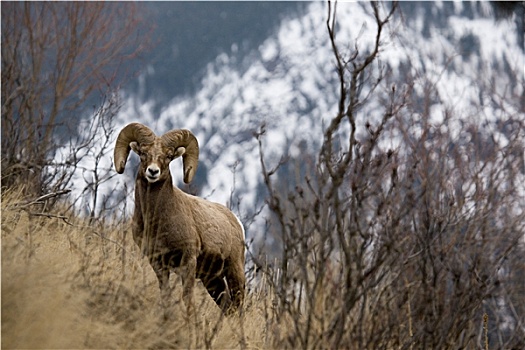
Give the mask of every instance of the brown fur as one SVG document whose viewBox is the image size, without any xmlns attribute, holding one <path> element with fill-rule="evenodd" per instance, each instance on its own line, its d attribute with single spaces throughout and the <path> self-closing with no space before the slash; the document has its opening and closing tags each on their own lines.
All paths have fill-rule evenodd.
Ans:
<svg viewBox="0 0 525 350">
<path fill-rule="evenodd" d="M 240 223 L 233 213 L 224 206 L 185 193 L 172 185 L 172 178 L 169 168 L 169 162 L 185 153 L 185 146 L 166 144 L 166 140 L 156 136 L 153 142 L 141 143 L 141 140 L 132 140 L 129 145 L 141 158 L 135 186 L 135 208 L 133 218 L 133 238 L 142 251 L 149 259 L 158 279 L 163 302 L 166 302 L 169 295 L 169 275 L 171 269 L 178 268 L 183 282 L 183 297 L 189 313 L 193 313 L 193 290 L 196 277 L 201 280 L 211 296 L 224 312 L 231 313 L 238 309 L 243 302 L 245 287 L 244 264 L 244 231 Z M 150 173 L 148 168 L 161 171 L 154 183 L 146 178 Z M 116 157 L 115 164 L 121 164 L 121 160 Z"/>
</svg>

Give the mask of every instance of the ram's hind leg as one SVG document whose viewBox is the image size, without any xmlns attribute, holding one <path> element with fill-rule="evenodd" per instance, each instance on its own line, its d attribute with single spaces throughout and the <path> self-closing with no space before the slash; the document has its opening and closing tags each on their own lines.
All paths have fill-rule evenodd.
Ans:
<svg viewBox="0 0 525 350">
<path fill-rule="evenodd" d="M 231 301 L 229 292 L 226 283 L 222 277 L 216 276 L 212 276 L 203 279 L 203 283 L 207 290 L 210 295 L 221 309 L 221 310 L 226 311 L 230 307 Z"/>
<path fill-rule="evenodd" d="M 244 267 L 242 263 L 230 263 L 228 262 L 225 266 L 225 274 L 229 289 L 232 301 L 231 306 L 227 310 L 227 314 L 230 314 L 238 310 L 242 305 L 244 300 L 245 292 L 245 282 Z"/>
</svg>

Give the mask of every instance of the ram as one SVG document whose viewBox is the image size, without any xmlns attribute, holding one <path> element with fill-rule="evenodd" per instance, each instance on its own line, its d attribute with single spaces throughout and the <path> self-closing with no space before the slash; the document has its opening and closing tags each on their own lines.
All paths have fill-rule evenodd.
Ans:
<svg viewBox="0 0 525 350">
<path fill-rule="evenodd" d="M 140 162 L 135 184 L 135 205 L 132 223 L 132 231 L 134 240 L 149 261 L 158 279 L 162 302 L 166 305 L 170 295 L 169 278 L 171 270 L 176 269 L 182 278 L 183 290 L 183 298 L 189 314 L 194 313 L 193 292 L 196 279 L 200 279 L 210 295 L 226 315 L 235 312 L 243 304 L 245 288 L 244 264 L 245 260 L 245 240 L 243 226 L 237 217 L 223 205 L 215 203 L 187 194 L 173 185 L 169 165 L 172 160 L 182 156 L 184 182 L 189 183 L 193 178 L 198 166 L 199 146 L 196 137 L 188 130 L 179 129 L 170 131 L 158 138 L 152 130 L 140 123 L 131 123 L 123 128 L 117 138 L 114 153 L 115 168 L 118 173 L 123 174 L 131 150 L 138 154 Z"/>
</svg>

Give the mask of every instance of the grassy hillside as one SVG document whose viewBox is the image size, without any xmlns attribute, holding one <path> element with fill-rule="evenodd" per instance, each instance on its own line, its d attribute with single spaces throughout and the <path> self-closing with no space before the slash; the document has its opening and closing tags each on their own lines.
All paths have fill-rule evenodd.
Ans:
<svg viewBox="0 0 525 350">
<path fill-rule="evenodd" d="M 7 348 L 227 348 L 245 347 L 254 348 L 268 347 L 269 336 L 263 328 L 269 305 L 261 296 L 249 294 L 244 314 L 225 319 L 222 315 L 201 284 L 196 290 L 197 313 L 195 330 L 191 338 L 190 322 L 184 316 L 185 307 L 181 300 L 180 283 L 176 275 L 172 275 L 171 282 L 178 285 L 172 299 L 170 320 L 164 322 L 159 302 L 159 292 L 156 278 L 146 259 L 141 257 L 132 239 L 128 225 L 98 227 L 94 225 L 89 225 L 74 217 L 65 219 L 30 215 L 31 206 L 23 206 L 20 195 L 14 191 L 3 195 L 2 208 L 2 347 Z"/>
</svg>

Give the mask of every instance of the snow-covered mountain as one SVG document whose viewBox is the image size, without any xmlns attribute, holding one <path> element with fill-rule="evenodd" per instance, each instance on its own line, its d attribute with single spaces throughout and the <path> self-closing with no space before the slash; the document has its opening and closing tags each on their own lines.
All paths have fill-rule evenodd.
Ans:
<svg viewBox="0 0 525 350">
<path fill-rule="evenodd" d="M 326 28 L 327 3 L 314 1 L 302 15 L 283 20 L 275 34 L 267 38 L 259 48 L 243 58 L 238 56 L 236 44 L 232 46 L 231 51 L 220 55 L 208 65 L 199 90 L 193 95 L 176 98 L 163 107 L 160 114 L 155 112 L 155 101 L 140 101 L 133 95 L 124 95 L 123 106 L 115 121 L 117 131 L 130 122 L 139 121 L 161 134 L 173 128 L 188 128 L 195 133 L 201 146 L 201 157 L 195 188 L 199 195 L 221 203 L 230 203 L 241 218 L 247 217 L 262 205 L 264 198 L 258 144 L 252 134 L 264 124 L 266 128 L 263 146 L 269 166 L 275 165 L 283 154 L 293 157 L 319 149 L 325 124 L 336 114 L 338 96 L 334 57 Z M 404 4 L 386 28 L 378 61 L 389 73 L 389 83 L 404 84 L 407 79 L 431 81 L 438 94 L 430 108 L 430 120 L 441 121 L 444 109 L 466 118 L 479 118 L 480 122 L 497 116 L 503 111 L 525 118 L 516 104 L 506 102 L 508 97 L 515 101 L 525 97 L 523 70 L 525 55 L 519 44 L 515 18 L 496 21 L 488 2 L 468 3 L 459 2 L 409 3 Z M 337 42 L 343 54 L 350 53 L 356 43 L 363 54 L 370 48 L 375 37 L 376 26 L 369 3 L 345 3 L 337 3 Z M 133 189 L 132 171 L 129 176 L 118 176 L 102 185 L 105 192 L 126 185 Z M 360 112 L 359 122 L 361 127 L 367 120 L 373 120 L 380 101 L 373 98 Z M 181 164 L 176 160 L 171 166 L 175 181 L 181 185 Z M 502 99 L 498 101 L 488 101 L 485 89 L 489 86 Z M 112 168 L 112 149 L 109 149 L 103 167 Z M 78 175 L 76 183 L 81 185 L 88 177 L 85 172 Z M 88 157 L 83 169 L 90 169 Z M 504 142 L 504 134 L 495 136 Z"/>
</svg>

